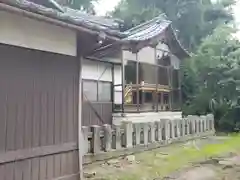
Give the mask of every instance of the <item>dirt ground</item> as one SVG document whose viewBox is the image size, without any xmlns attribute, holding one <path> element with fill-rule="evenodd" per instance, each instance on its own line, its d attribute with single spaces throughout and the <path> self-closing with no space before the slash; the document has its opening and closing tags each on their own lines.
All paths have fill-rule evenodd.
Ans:
<svg viewBox="0 0 240 180">
<path fill-rule="evenodd" d="M 240 180 L 240 156 L 237 155 L 230 158 L 223 158 L 215 159 L 207 161 L 197 164 L 194 166 L 187 169 L 184 169 L 172 175 L 162 178 L 164 180 Z"/>
<path fill-rule="evenodd" d="M 220 138 L 214 137 L 215 138 L 210 138 L 187 142 L 182 144 L 177 144 L 150 151 L 124 157 L 86 166 L 84 168 L 86 179 L 91 180 L 240 180 L 240 151 L 239 146 L 232 148 L 236 143 L 231 142 L 231 144 L 227 143 L 224 138 Z M 235 139 L 237 140 L 239 145 L 239 139 Z"/>
</svg>

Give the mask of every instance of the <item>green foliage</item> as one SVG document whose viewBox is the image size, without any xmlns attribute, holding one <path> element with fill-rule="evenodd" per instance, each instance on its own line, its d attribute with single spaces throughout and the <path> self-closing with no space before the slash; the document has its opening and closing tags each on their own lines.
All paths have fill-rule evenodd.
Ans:
<svg viewBox="0 0 240 180">
<path fill-rule="evenodd" d="M 121 2 L 112 13 L 112 16 L 118 18 L 125 20 L 125 26 L 123 30 L 128 29 L 133 26 L 137 25 L 158 15 L 163 12 L 167 17 L 167 18 L 173 22 L 173 27 L 178 30 L 179 39 L 188 50 L 193 51 L 200 44 L 202 39 L 213 32 L 214 29 L 220 24 L 231 21 L 233 17 L 230 10 L 229 12 L 230 6 L 234 4 L 234 0 L 220 0 L 213 4 L 211 0 L 147 0 L 122 0 Z"/>
<path fill-rule="evenodd" d="M 190 59 L 185 62 L 183 81 L 183 94 L 185 104 L 183 110 L 185 114 L 205 114 L 211 112 L 213 112 L 217 121 L 216 126 L 221 130 L 232 131 L 237 130 L 240 126 L 240 119 L 238 118 L 240 114 L 240 43 L 230 35 L 234 32 L 234 28 L 225 25 L 217 28 L 212 35 L 207 37 L 199 47 L 196 54 Z"/>
</svg>

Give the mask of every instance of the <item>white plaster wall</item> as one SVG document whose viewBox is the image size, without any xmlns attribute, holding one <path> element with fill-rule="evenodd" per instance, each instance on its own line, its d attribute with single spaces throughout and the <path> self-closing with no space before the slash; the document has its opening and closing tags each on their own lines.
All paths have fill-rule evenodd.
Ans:
<svg viewBox="0 0 240 180">
<path fill-rule="evenodd" d="M 117 85 L 122 84 L 122 75 L 121 66 L 119 65 L 114 65 L 114 85 Z M 114 103 L 117 104 L 121 104 L 122 102 L 122 86 L 115 86 L 114 89 Z"/>
<path fill-rule="evenodd" d="M 17 15 L 2 11 L 0 11 L 0 26 L 1 24 L 0 33 L 0 43 L 6 44 L 23 47 L 33 49 L 51 52 L 68 55 L 72 56 L 76 56 L 76 32 L 71 30 L 50 24 L 40 21 L 35 20 L 22 16 Z"/>
<path fill-rule="evenodd" d="M 139 51 L 138 56 L 139 62 L 144 62 L 152 64 L 155 64 L 154 49 L 155 48 L 150 47 L 146 47 Z M 164 52 L 168 52 L 170 51 L 167 45 L 162 43 L 159 43 L 156 48 L 156 50 L 157 56 L 162 57 L 162 56 Z M 123 53 L 124 61 L 127 62 L 127 60 L 137 61 L 136 60 L 136 54 L 125 50 Z M 171 55 L 171 64 L 173 65 L 174 69 L 179 69 L 180 67 L 180 61 L 175 55 Z"/>
<path fill-rule="evenodd" d="M 112 82 L 112 81 L 111 65 L 110 64 L 94 61 L 88 60 L 84 60 L 82 63 L 82 77 L 83 79 L 94 80 L 98 80 Z"/>
<path fill-rule="evenodd" d="M 139 62 L 145 62 L 153 64 L 155 63 L 154 48 L 148 47 L 146 47 L 142 49 L 138 52 L 138 58 Z M 124 50 L 123 53 L 123 57 L 125 61 L 127 60 L 131 60 L 136 61 L 136 54 L 129 51 Z"/>
<path fill-rule="evenodd" d="M 173 65 L 174 69 L 180 69 L 180 61 L 175 55 L 171 55 L 171 65 Z"/>
<path fill-rule="evenodd" d="M 157 54 L 159 57 L 163 57 L 162 56 L 164 52 L 165 50 L 165 52 L 169 52 L 170 51 L 168 46 L 166 44 L 160 43 L 159 43 L 156 48 L 157 50 Z"/>
<path fill-rule="evenodd" d="M 138 58 L 139 62 L 144 62 L 152 64 L 155 64 L 156 62 L 155 57 L 154 48 L 150 47 L 146 47 L 142 49 L 138 52 Z M 168 45 L 160 43 L 157 45 L 156 51 L 157 55 L 159 55 L 161 57 L 163 53 L 163 51 L 169 51 Z M 125 61 L 127 60 L 131 60 L 136 61 L 136 54 L 129 51 L 124 50 L 123 53 L 123 57 Z"/>
</svg>

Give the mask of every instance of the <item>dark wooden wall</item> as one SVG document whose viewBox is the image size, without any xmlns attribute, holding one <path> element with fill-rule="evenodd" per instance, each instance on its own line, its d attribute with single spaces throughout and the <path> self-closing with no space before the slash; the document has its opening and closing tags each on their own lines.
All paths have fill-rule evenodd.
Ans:
<svg viewBox="0 0 240 180">
<path fill-rule="evenodd" d="M 102 125 L 105 124 L 112 124 L 112 102 L 90 102 L 92 104 L 89 104 L 89 102 L 84 102 L 83 101 L 82 108 L 83 106 L 82 113 L 82 126 Z"/>
<path fill-rule="evenodd" d="M 34 180 L 57 179 L 61 177 L 64 180 L 78 180 L 78 153 L 77 149 L 78 133 L 78 85 L 79 81 L 78 74 L 78 63 L 76 58 L 66 56 L 14 47 L 0 44 L 0 180 Z"/>
</svg>

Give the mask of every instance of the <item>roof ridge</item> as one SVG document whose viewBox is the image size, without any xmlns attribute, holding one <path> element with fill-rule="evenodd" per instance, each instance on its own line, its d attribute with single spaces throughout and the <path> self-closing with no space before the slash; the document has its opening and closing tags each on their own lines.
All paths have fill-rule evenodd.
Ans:
<svg viewBox="0 0 240 180">
<path fill-rule="evenodd" d="M 131 33 L 131 31 L 138 30 L 140 28 L 152 23 L 157 21 L 160 20 L 163 22 L 167 22 L 171 23 L 171 21 L 163 19 L 161 18 L 166 15 L 163 13 L 157 16 L 152 19 L 138 25 L 123 32 L 126 33 Z"/>
</svg>

